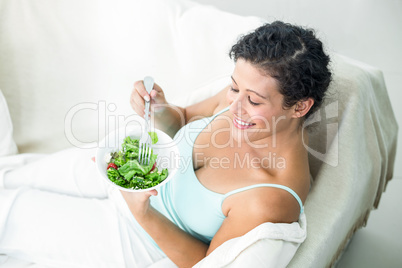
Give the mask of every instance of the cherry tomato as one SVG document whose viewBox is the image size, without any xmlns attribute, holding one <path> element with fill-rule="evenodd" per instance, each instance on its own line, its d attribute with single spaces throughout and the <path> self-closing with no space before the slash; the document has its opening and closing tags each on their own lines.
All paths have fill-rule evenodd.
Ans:
<svg viewBox="0 0 402 268">
<path fill-rule="evenodd" d="M 117 165 L 113 163 L 109 163 L 107 167 L 107 171 L 109 168 L 113 168 L 117 170 L 118 169 Z"/>
<path fill-rule="evenodd" d="M 156 162 L 155 162 L 152 167 L 150 171 L 151 173 L 156 167 Z"/>
</svg>

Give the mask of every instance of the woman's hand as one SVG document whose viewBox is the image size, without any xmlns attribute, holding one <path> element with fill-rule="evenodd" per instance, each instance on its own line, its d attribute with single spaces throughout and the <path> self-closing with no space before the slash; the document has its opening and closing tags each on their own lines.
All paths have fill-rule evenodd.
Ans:
<svg viewBox="0 0 402 268">
<path fill-rule="evenodd" d="M 127 203 L 132 213 L 136 220 L 158 245 L 167 256 L 179 267 L 192 267 L 203 258 L 205 257 L 209 246 L 185 232 L 171 221 L 151 206 L 149 198 L 152 195 L 157 195 L 157 190 L 152 190 L 150 191 L 136 193 L 132 192 L 120 191 L 123 197 Z"/>
<path fill-rule="evenodd" d="M 134 192 L 120 191 L 128 206 L 130 210 L 138 222 L 139 222 L 145 217 L 146 217 L 149 211 L 150 207 L 150 202 L 149 197 L 151 196 L 155 196 L 159 193 L 154 189 L 149 191 L 136 193 Z"/>
<path fill-rule="evenodd" d="M 160 86 L 155 83 L 152 90 L 149 95 L 146 90 L 144 85 L 143 80 L 141 80 L 134 83 L 134 87 L 130 99 L 130 103 L 135 112 L 139 115 L 143 117 L 145 113 L 144 111 L 145 105 L 145 101 L 151 101 L 151 108 L 153 113 L 159 113 L 163 111 L 168 105 L 167 101 L 166 101 L 164 93 Z"/>
</svg>

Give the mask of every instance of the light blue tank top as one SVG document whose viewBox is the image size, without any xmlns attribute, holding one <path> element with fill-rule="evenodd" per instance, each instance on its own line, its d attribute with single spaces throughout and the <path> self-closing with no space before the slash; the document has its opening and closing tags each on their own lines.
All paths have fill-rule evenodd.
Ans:
<svg viewBox="0 0 402 268">
<path fill-rule="evenodd" d="M 180 154 L 180 162 L 179 169 L 175 177 L 159 189 L 159 195 L 151 197 L 151 205 L 183 230 L 202 241 L 209 243 L 220 227 L 225 217 L 222 211 L 222 203 L 228 196 L 257 187 L 273 187 L 282 189 L 287 191 L 295 197 L 299 204 L 301 209 L 301 214 L 303 211 L 303 205 L 299 196 L 290 188 L 282 185 L 274 184 L 258 184 L 234 190 L 225 194 L 216 193 L 208 189 L 201 184 L 196 176 L 193 166 L 193 146 L 196 139 L 199 134 L 215 117 L 228 110 L 227 108 L 212 116 L 195 121 L 186 125 L 180 129 L 174 138 L 178 146 Z"/>
</svg>

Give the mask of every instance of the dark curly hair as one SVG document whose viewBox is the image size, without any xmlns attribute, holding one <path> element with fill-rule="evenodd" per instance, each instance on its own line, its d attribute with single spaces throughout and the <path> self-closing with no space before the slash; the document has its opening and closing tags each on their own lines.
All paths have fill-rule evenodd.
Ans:
<svg viewBox="0 0 402 268">
<path fill-rule="evenodd" d="M 314 30 L 304 28 L 279 21 L 265 24 L 254 31 L 241 37 L 236 44 L 232 46 L 228 56 L 236 62 L 239 59 L 244 59 L 274 78 L 279 82 L 279 91 L 284 97 L 283 108 L 289 108 L 296 104 L 298 101 L 305 100 L 311 97 L 314 101 L 314 104 L 304 118 L 306 119 L 319 108 L 323 100 L 326 91 L 331 81 L 331 73 L 329 69 L 330 57 L 324 53 L 322 42 L 316 38 Z"/>
</svg>

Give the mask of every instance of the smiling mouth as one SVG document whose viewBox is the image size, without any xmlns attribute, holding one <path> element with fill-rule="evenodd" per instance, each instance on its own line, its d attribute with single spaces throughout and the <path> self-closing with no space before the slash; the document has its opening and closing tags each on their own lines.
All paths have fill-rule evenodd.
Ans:
<svg viewBox="0 0 402 268">
<path fill-rule="evenodd" d="M 248 123 L 239 119 L 235 117 L 233 118 L 233 122 L 235 126 L 236 127 L 240 129 L 246 129 L 251 127 L 255 125 L 255 123 Z"/>
</svg>

